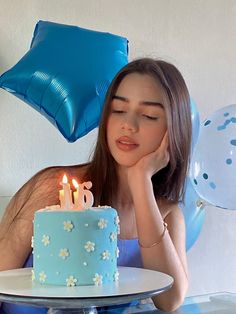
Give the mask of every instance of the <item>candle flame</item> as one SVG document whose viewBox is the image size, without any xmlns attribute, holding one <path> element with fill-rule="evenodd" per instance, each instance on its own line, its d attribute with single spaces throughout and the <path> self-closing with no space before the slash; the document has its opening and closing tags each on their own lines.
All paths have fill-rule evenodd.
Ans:
<svg viewBox="0 0 236 314">
<path fill-rule="evenodd" d="M 72 179 L 72 183 L 77 190 L 79 186 L 79 185 L 77 181 L 74 179 Z"/>
<path fill-rule="evenodd" d="M 66 174 L 64 174 L 62 181 L 64 183 L 68 183 L 68 180 Z"/>
</svg>

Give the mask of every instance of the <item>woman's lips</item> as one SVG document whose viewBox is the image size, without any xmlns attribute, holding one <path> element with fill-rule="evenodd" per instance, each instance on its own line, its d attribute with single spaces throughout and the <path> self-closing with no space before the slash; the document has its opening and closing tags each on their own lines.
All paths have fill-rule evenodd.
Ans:
<svg viewBox="0 0 236 314">
<path fill-rule="evenodd" d="M 124 151 L 130 151 L 135 149 L 140 145 L 136 143 L 131 138 L 124 136 L 126 137 L 120 137 L 120 138 L 116 140 L 116 144 L 118 148 Z"/>
</svg>

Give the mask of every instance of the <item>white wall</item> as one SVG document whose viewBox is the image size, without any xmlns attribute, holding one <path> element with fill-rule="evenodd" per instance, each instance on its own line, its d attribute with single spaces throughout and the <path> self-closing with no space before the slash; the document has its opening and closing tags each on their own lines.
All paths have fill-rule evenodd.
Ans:
<svg viewBox="0 0 236 314">
<path fill-rule="evenodd" d="M 150 56 L 163 58 L 174 63 L 179 67 L 187 81 L 191 94 L 197 104 L 202 119 L 217 109 L 236 102 L 236 45 L 235 40 L 236 18 L 236 2 L 232 0 L 109 0 L 20 0 L 0 0 L 0 74 L 14 65 L 27 50 L 29 46 L 35 24 L 39 19 L 80 26 L 86 28 L 118 34 L 128 38 L 129 42 L 130 60 L 135 57 Z M 0 91 L 0 195 L 11 195 L 31 176 L 40 169 L 48 165 L 79 163 L 87 160 L 96 139 L 96 130 L 73 144 L 68 144 L 55 128 L 43 117 L 26 104 L 1 89 Z M 197 242 L 188 254 L 190 277 L 189 295 L 225 290 L 236 293 L 236 267 L 234 262 L 236 255 L 234 243 L 236 232 L 235 226 L 236 220 L 236 213 L 232 211 L 224 211 L 212 207 L 208 207 L 203 231 Z"/>
</svg>

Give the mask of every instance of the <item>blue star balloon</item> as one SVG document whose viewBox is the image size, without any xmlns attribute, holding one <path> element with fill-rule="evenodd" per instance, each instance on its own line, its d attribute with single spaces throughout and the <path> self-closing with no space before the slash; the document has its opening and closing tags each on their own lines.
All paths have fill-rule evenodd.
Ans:
<svg viewBox="0 0 236 314">
<path fill-rule="evenodd" d="M 69 142 L 73 142 L 86 134 L 98 125 L 101 112 L 106 92 L 110 83 L 115 75 L 128 61 L 128 39 L 108 33 L 101 32 L 84 29 L 79 27 L 43 21 L 39 21 L 35 28 L 30 49 L 18 63 L 0 77 L 0 87 L 13 94 L 27 103 L 46 117 L 62 134 Z"/>
</svg>

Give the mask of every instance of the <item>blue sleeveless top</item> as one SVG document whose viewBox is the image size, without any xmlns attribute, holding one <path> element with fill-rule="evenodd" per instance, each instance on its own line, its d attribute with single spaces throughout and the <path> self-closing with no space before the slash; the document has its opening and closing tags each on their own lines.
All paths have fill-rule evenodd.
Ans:
<svg viewBox="0 0 236 314">
<path fill-rule="evenodd" d="M 119 256 L 118 261 L 118 266 L 122 266 L 135 267 L 141 268 L 143 267 L 142 263 L 141 254 L 137 239 L 132 239 L 128 240 L 118 239 Z M 0 310 L 0 314 L 47 314 L 48 308 L 42 308 L 30 306 L 25 306 L 8 303 L 2 303 Z M 33 258 L 32 253 L 28 258 L 24 266 L 25 268 L 33 266 Z"/>
</svg>

